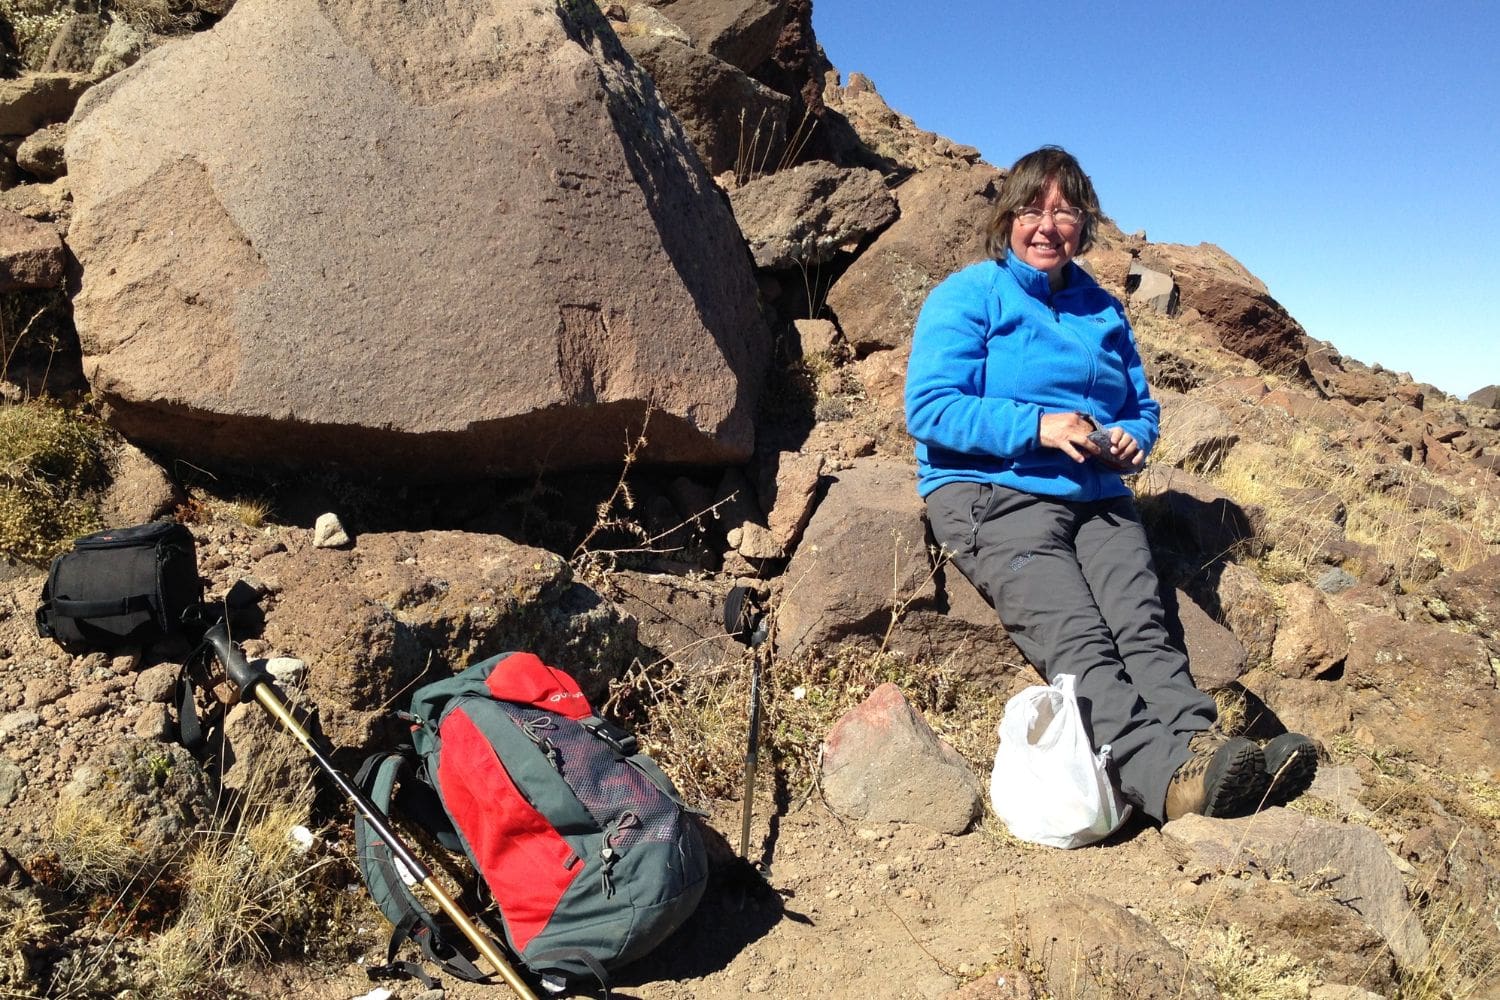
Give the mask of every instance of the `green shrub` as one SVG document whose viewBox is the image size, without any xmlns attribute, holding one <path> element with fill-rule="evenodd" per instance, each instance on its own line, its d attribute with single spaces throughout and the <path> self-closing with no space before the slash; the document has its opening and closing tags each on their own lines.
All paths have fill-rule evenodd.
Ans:
<svg viewBox="0 0 1500 1000">
<path fill-rule="evenodd" d="M 40 400 L 23 403 L 0 405 L 0 556 L 42 566 L 72 538 L 99 526 L 98 509 L 87 493 L 103 479 L 103 430 L 93 419 Z"/>
</svg>

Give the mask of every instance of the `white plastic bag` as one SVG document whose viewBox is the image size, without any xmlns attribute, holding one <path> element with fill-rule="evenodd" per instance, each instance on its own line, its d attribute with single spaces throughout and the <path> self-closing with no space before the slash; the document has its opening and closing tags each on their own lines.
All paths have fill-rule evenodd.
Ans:
<svg viewBox="0 0 1500 1000">
<path fill-rule="evenodd" d="M 1122 803 L 1106 768 L 1110 748 L 1106 745 L 1096 755 L 1092 749 L 1078 708 L 1073 674 L 1063 674 L 1050 686 L 1036 685 L 1023 690 L 1008 701 L 998 728 L 1000 740 L 991 780 L 992 807 L 1013 835 L 1025 841 L 1069 849 L 1092 843 L 1114 832 L 1130 814 L 1130 805 Z"/>
</svg>

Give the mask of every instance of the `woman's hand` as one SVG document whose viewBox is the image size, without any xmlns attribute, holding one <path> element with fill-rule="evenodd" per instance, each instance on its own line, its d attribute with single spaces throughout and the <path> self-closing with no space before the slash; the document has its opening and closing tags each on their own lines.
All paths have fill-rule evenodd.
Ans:
<svg viewBox="0 0 1500 1000">
<path fill-rule="evenodd" d="M 1108 467 L 1124 473 L 1132 473 L 1140 471 L 1144 464 L 1146 456 L 1133 436 L 1118 426 L 1109 429 L 1111 443 L 1108 451 L 1102 451 L 1097 457 Z"/>
<path fill-rule="evenodd" d="M 1039 439 L 1042 446 L 1061 450 L 1075 461 L 1081 463 L 1092 457 L 1100 454 L 1100 449 L 1087 438 L 1097 427 L 1086 415 L 1075 412 L 1042 414 L 1039 423 Z"/>
<path fill-rule="evenodd" d="M 1125 473 L 1137 472 L 1144 464 L 1145 456 L 1134 437 L 1119 427 L 1108 428 L 1110 444 L 1107 450 L 1099 447 L 1087 437 L 1098 428 L 1091 419 L 1078 412 L 1042 414 L 1039 425 L 1039 436 L 1042 446 L 1059 449 L 1080 464 L 1093 456 L 1110 468 Z"/>
</svg>

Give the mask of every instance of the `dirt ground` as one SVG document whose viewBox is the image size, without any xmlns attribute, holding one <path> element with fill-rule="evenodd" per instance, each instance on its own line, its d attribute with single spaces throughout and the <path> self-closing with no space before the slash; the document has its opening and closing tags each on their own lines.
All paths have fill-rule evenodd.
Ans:
<svg viewBox="0 0 1500 1000">
<path fill-rule="evenodd" d="M 734 857 L 730 846 L 720 842 L 710 886 L 695 916 L 654 954 L 619 973 L 612 995 L 621 1000 L 685 1000 L 754 994 L 788 998 L 941 998 L 972 982 L 971 997 L 1014 997 L 1027 960 L 1018 941 L 1017 911 L 1066 885 L 1069 893 L 1096 891 L 1149 911 L 1187 937 L 1208 929 L 1192 917 L 1207 890 L 1186 877 L 1172 842 L 1155 829 L 1133 825 L 1107 846 L 1067 852 L 1019 844 L 992 822 L 962 837 L 938 834 L 913 826 L 857 826 L 839 820 L 813 796 L 780 817 L 759 817 L 753 841 L 768 848 L 769 866 L 760 870 Z M 359 964 L 337 969 L 277 968 L 259 986 L 267 996 L 300 996 L 310 1000 L 350 1000 L 383 985 L 409 1000 L 424 992 L 420 984 L 370 984 Z M 445 976 L 443 986 L 453 1000 L 478 1000 L 506 994 L 505 987 L 468 984 Z M 717 830 L 738 830 L 739 804 L 725 801 L 717 806 L 710 821 Z M 1005 977 L 1010 992 L 994 985 Z"/>
</svg>

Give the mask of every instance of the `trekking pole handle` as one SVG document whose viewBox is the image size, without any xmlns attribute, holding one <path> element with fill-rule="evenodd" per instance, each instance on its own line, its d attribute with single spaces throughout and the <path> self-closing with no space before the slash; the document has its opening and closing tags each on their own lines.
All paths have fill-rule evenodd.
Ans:
<svg viewBox="0 0 1500 1000">
<path fill-rule="evenodd" d="M 264 667 L 253 667 L 236 643 L 230 638 L 226 623 L 221 620 L 205 632 L 203 640 L 209 644 L 218 660 L 224 667 L 231 682 L 240 688 L 242 697 L 250 697 L 257 686 L 270 683 L 273 679 Z"/>
</svg>

